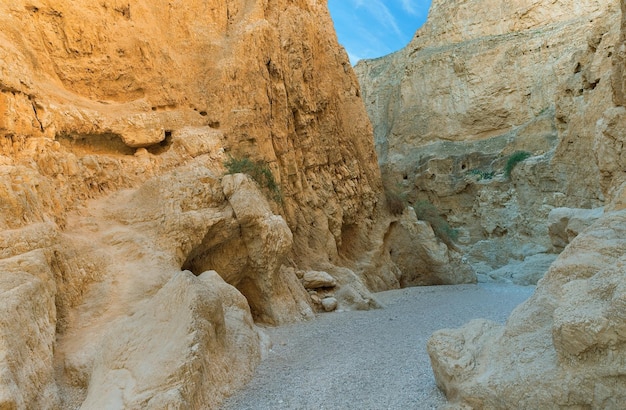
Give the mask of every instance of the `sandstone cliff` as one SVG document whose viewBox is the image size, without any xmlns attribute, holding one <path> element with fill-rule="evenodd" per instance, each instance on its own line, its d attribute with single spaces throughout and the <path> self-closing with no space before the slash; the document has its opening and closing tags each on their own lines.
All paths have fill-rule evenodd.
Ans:
<svg viewBox="0 0 626 410">
<path fill-rule="evenodd" d="M 146 1 L 96 0 L 22 0 L 0 3 L 0 294 L 0 408 L 210 408 L 246 380 L 266 349 L 267 339 L 255 323 L 275 324 L 310 318 L 317 309 L 376 307 L 370 292 L 414 283 L 474 280 L 470 270 L 462 268 L 454 279 L 446 278 L 444 267 L 460 257 L 445 247 L 431 251 L 426 244 L 420 257 L 391 258 L 392 251 L 403 255 L 403 238 L 433 237 L 431 230 L 409 213 L 395 226 L 381 198 L 382 185 L 369 125 L 357 82 L 345 52 L 338 46 L 325 2 L 313 0 Z M 276 183 L 272 192 L 240 174 L 224 176 L 224 162 L 232 157 L 264 164 Z M 413 267 L 435 260 L 439 276 L 426 280 L 412 274 Z M 321 289 L 303 283 L 309 271 L 329 279 Z"/>
<path fill-rule="evenodd" d="M 553 247 L 548 235 L 548 215 L 554 207 L 597 208 L 603 205 L 605 197 L 600 181 L 600 170 L 590 156 L 594 146 L 595 124 L 611 101 L 611 77 L 615 43 L 618 37 L 619 5 L 617 1 L 562 1 L 549 3 L 538 1 L 486 1 L 448 2 L 434 0 L 428 21 L 405 49 L 384 58 L 360 62 L 355 69 L 362 85 L 362 94 L 374 127 L 376 145 L 386 185 L 399 187 L 413 204 L 426 199 L 436 205 L 451 225 L 459 230 L 459 239 L 469 261 L 483 280 L 504 280 L 527 284 L 536 282 L 561 250 Z M 531 157 L 517 165 L 509 177 L 505 172 L 508 159 L 518 151 L 527 152 Z M 518 277 L 512 277 L 512 270 L 518 270 Z"/>
<path fill-rule="evenodd" d="M 621 409 L 626 401 L 623 364 L 626 360 L 624 251 L 626 247 L 622 145 L 625 133 L 624 58 L 626 35 L 626 1 L 542 2 L 434 1 L 428 26 L 418 32 L 408 48 L 390 57 L 362 63 L 358 68 L 366 102 L 374 123 L 381 162 L 391 179 L 404 180 L 414 198 L 427 197 L 447 211 L 449 220 L 465 230 L 469 258 L 488 265 L 486 270 L 505 264 L 514 251 L 529 260 L 525 246 L 534 245 L 561 253 L 550 267 L 531 298 L 515 310 L 504 326 L 483 320 L 472 321 L 461 329 L 437 331 L 427 344 L 438 386 L 444 391 L 453 408 L 488 409 L 531 408 L 570 408 Z M 526 150 L 532 155 L 515 168 L 509 179 L 502 172 L 504 157 L 516 150 Z M 573 207 L 590 208 L 605 203 L 605 209 L 569 210 Z M 510 270 L 501 268 L 498 276 Z M 490 260 L 500 255 L 504 260 Z"/>
</svg>

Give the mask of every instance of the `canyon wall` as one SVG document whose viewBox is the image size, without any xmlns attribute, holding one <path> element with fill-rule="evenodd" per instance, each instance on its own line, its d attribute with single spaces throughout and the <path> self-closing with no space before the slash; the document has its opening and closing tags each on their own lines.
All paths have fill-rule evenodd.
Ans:
<svg viewBox="0 0 626 410">
<path fill-rule="evenodd" d="M 466 282 L 476 280 L 471 270 L 464 266 L 447 278 L 446 267 L 461 256 L 439 243 L 408 244 L 421 252 L 416 256 L 408 253 L 404 239 L 434 238 L 431 228 L 406 211 L 401 222 L 387 211 L 370 126 L 346 52 L 338 45 L 325 0 L 138 1 L 104 0 L 23 0 L 0 3 L 0 295 L 0 409 L 110 408 L 212 408 L 248 379 L 270 343 L 257 323 L 278 324 L 311 318 L 319 310 L 372 308 L 378 305 L 370 292 L 421 283 Z M 247 173 L 263 176 L 259 184 L 234 169 L 226 170 L 224 163 L 247 165 Z M 308 280 L 322 276 L 323 283 Z"/>
<path fill-rule="evenodd" d="M 593 149 L 589 155 L 599 168 L 601 185 L 606 202 L 605 212 L 573 238 L 540 282 L 534 295 L 514 311 L 504 326 L 483 320 L 473 321 L 458 330 L 447 329 L 436 332 L 428 342 L 428 349 L 438 385 L 455 406 L 466 408 L 566 408 L 621 409 L 626 399 L 625 369 L 626 355 L 626 272 L 624 268 L 624 255 L 626 251 L 626 219 L 623 144 L 626 133 L 626 101 L 623 96 L 626 41 L 626 2 L 621 1 L 621 21 L 619 38 L 615 46 L 609 104 L 594 109 L 604 111 L 596 122 Z"/>
<path fill-rule="evenodd" d="M 481 280 L 501 280 L 527 284 L 536 283 L 562 248 L 554 248 L 548 233 L 550 212 L 556 208 L 599 208 L 605 200 L 598 167 L 589 155 L 594 146 L 595 124 L 611 101 L 612 62 L 618 35 L 619 5 L 617 1 L 568 1 L 547 3 L 538 1 L 468 1 L 460 4 L 434 0 L 428 20 L 405 49 L 384 58 L 359 62 L 355 68 L 362 86 L 362 94 L 374 128 L 376 145 L 386 187 L 397 187 L 413 205 L 427 200 L 437 206 L 450 225 L 459 231 L 458 241 Z M 518 151 L 529 157 L 507 172 L 507 162 Z"/>
<path fill-rule="evenodd" d="M 459 329 L 445 329 L 434 333 L 427 345 L 437 384 L 450 401 L 450 408 L 484 409 L 535 408 L 569 408 L 620 409 L 625 401 L 626 323 L 624 254 L 626 250 L 623 141 L 626 134 L 624 79 L 626 40 L 626 1 L 512 2 L 490 1 L 447 2 L 434 0 L 428 22 L 406 49 L 385 58 L 359 63 L 357 69 L 368 111 L 372 119 L 384 179 L 399 185 L 414 205 L 425 198 L 438 205 L 450 223 L 460 229 L 459 245 L 486 280 L 538 280 L 536 293 L 513 312 L 505 325 L 478 319 Z M 507 159 L 517 151 L 528 152 L 508 175 Z M 530 266 L 529 275 L 514 277 Z"/>
</svg>

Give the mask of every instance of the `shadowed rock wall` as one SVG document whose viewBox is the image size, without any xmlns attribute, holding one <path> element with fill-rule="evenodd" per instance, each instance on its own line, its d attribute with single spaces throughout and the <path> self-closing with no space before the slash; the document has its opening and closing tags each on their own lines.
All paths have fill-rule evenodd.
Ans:
<svg viewBox="0 0 626 410">
<path fill-rule="evenodd" d="M 427 22 L 405 49 L 386 57 L 359 62 L 355 68 L 362 86 L 362 94 L 374 128 L 376 145 L 386 186 L 397 186 L 412 205 L 426 200 L 436 205 L 452 227 L 459 230 L 459 243 L 481 280 L 500 280 L 532 284 L 545 271 L 560 249 L 553 248 L 548 236 L 548 215 L 553 208 L 596 208 L 602 206 L 605 198 L 598 166 L 590 155 L 594 148 L 595 125 L 611 101 L 612 62 L 618 37 L 619 5 L 617 1 L 552 2 L 526 1 L 507 2 L 475 0 L 461 3 L 434 1 Z M 517 151 L 528 152 L 529 158 L 515 166 L 509 176 L 505 171 L 508 159 Z M 516 278 L 509 273 L 514 269 L 529 271 Z"/>
</svg>

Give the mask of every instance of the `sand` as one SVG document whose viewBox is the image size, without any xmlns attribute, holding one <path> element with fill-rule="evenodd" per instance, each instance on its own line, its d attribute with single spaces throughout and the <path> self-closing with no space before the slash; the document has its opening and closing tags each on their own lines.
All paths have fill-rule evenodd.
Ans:
<svg viewBox="0 0 626 410">
<path fill-rule="evenodd" d="M 227 400 L 223 406 L 224 410 L 269 409 L 436 409 L 445 404 L 445 397 L 436 387 L 425 346 L 428 339 L 435 330 L 460 326 L 474 318 L 485 318 L 503 323 L 514 308 L 532 294 L 534 287 L 493 284 L 420 287 L 377 293 L 376 297 L 385 308 L 368 311 L 349 311 L 320 314 L 316 320 L 294 325 L 265 329 L 274 344 L 257 370 L 254 379 L 243 389 Z"/>
</svg>

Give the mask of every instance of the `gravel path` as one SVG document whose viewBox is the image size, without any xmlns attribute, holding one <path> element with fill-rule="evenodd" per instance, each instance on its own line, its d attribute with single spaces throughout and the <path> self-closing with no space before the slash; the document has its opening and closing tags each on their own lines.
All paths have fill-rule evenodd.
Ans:
<svg viewBox="0 0 626 410">
<path fill-rule="evenodd" d="M 273 342 L 272 350 L 258 368 L 255 376 L 248 386 L 224 402 L 223 410 L 269 409 L 436 409 L 445 403 L 445 398 L 436 387 L 425 346 L 430 335 L 437 329 L 460 326 L 474 318 L 485 318 L 504 323 L 512 309 L 531 295 L 535 288 L 493 284 L 442 286 L 411 288 L 379 293 L 375 296 L 386 308 L 369 311 L 336 312 L 320 315 L 316 320 L 301 324 L 266 329 Z"/>
</svg>

